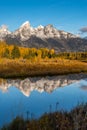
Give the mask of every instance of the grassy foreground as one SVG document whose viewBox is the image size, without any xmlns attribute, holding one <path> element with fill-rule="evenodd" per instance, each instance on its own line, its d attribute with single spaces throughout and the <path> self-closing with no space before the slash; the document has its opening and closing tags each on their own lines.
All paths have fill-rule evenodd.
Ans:
<svg viewBox="0 0 87 130">
<path fill-rule="evenodd" d="M 75 60 L 59 59 L 58 58 L 52 59 L 41 59 L 39 62 L 39 59 L 35 60 L 31 59 L 32 60 L 22 59 L 6 59 L 4 58 L 0 60 L 0 77 L 5 78 L 14 78 L 19 77 L 36 76 L 43 76 L 50 75 L 48 76 L 55 75 L 62 75 L 66 74 L 75 73 L 87 72 L 87 63 L 86 63 L 79 61 Z"/>
</svg>

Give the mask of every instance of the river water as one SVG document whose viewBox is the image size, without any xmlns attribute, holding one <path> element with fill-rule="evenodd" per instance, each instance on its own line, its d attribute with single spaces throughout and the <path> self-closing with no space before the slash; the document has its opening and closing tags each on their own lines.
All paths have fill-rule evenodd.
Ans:
<svg viewBox="0 0 87 130">
<path fill-rule="evenodd" d="M 69 111 L 71 110 L 79 104 L 82 103 L 87 103 L 87 74 L 73 74 L 69 75 L 59 76 L 54 76 L 48 77 L 50 76 L 43 77 L 39 77 L 20 79 L 0 79 L 0 126 L 4 125 L 4 124 L 8 123 L 17 116 L 21 116 L 25 118 L 27 118 L 27 112 L 28 114 L 28 118 L 37 118 L 39 117 L 46 112 L 54 111 L 58 110 L 59 111 Z"/>
</svg>

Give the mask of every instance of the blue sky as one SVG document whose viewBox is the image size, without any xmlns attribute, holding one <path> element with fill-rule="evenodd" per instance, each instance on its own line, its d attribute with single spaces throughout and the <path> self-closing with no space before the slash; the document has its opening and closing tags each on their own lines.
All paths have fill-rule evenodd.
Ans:
<svg viewBox="0 0 87 130">
<path fill-rule="evenodd" d="M 56 28 L 70 32 L 75 33 L 75 34 L 79 32 L 78 30 L 83 27 L 87 27 L 87 0 L 0 0 L 0 25 L 4 24 L 8 25 L 8 26 L 10 30 L 14 30 L 18 28 L 22 23 L 26 21 L 30 21 L 31 25 L 34 27 L 35 27 L 41 24 L 42 25 L 53 24 Z M 85 35 L 87 34 L 86 32 Z"/>
</svg>

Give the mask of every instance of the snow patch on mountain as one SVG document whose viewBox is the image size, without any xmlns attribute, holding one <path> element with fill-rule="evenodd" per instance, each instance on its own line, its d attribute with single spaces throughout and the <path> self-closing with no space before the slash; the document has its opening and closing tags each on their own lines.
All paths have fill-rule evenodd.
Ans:
<svg viewBox="0 0 87 130">
<path fill-rule="evenodd" d="M 57 29 L 50 24 L 46 26 L 39 25 L 37 28 L 34 28 L 31 26 L 29 21 L 27 21 L 23 23 L 16 31 L 12 32 L 11 33 L 8 29 L 6 25 L 5 27 L 5 25 L 0 28 L 0 40 L 4 40 L 7 35 L 8 35 L 12 38 L 19 38 L 21 42 L 22 41 L 26 41 L 32 36 L 36 36 L 36 37 L 45 39 L 46 38 L 55 38 L 62 39 L 73 38 L 77 38 L 77 36 L 73 34 L 63 31 L 61 31 Z"/>
</svg>

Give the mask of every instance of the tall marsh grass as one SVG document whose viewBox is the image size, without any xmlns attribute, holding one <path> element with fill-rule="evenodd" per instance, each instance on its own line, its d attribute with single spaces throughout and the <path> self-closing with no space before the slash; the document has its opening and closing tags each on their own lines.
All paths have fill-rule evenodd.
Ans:
<svg viewBox="0 0 87 130">
<path fill-rule="evenodd" d="M 15 77 L 21 77 L 34 76 L 38 76 L 55 75 L 61 75 L 65 74 L 76 73 L 87 72 L 87 63 L 82 62 L 75 60 L 71 60 L 59 59 L 55 60 L 57 59 L 43 59 L 39 62 L 40 61 L 34 61 L 19 59 L 1 59 L 0 62 L 0 77 L 8 78 Z"/>
</svg>

